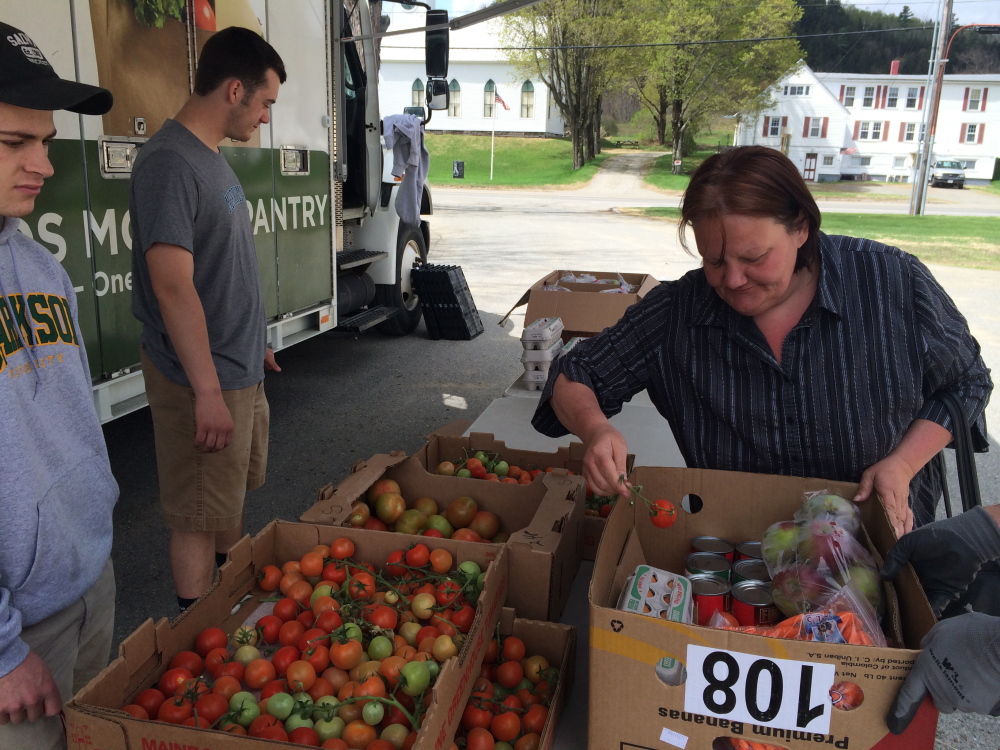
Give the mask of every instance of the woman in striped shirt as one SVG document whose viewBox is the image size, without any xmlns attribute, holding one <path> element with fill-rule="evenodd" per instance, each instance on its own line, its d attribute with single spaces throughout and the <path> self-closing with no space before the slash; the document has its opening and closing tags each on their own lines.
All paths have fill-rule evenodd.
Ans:
<svg viewBox="0 0 1000 750">
<path fill-rule="evenodd" d="M 586 443 L 585 474 L 598 494 L 617 494 L 627 451 L 624 437 L 607 422 L 634 395 L 645 388 L 658 411 L 666 418 L 689 467 L 826 478 L 861 483 L 856 501 L 867 499 L 874 488 L 883 498 L 899 534 L 933 520 L 942 480 L 932 458 L 951 441 L 950 419 L 937 394 L 950 390 L 964 404 L 977 450 L 988 449 L 984 412 L 993 384 L 963 315 L 921 262 L 901 250 L 869 240 L 821 234 L 819 209 L 795 165 L 777 150 L 751 145 L 712 156 L 694 173 L 682 204 L 680 233 L 691 227 L 704 267 L 654 289 L 615 325 L 574 349 L 554 365 L 532 424 L 550 437 L 572 432 Z"/>
</svg>

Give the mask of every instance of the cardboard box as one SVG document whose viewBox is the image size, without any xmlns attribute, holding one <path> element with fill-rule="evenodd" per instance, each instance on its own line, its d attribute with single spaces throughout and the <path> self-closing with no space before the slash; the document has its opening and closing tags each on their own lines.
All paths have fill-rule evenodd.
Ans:
<svg viewBox="0 0 1000 750">
<path fill-rule="evenodd" d="M 574 271 L 553 271 L 531 286 L 511 309 L 500 323 L 504 322 L 516 308 L 526 304 L 525 320 L 527 324 L 540 318 L 561 318 L 563 322 L 562 341 L 567 342 L 575 336 L 592 336 L 617 322 L 628 307 L 637 302 L 661 282 L 647 274 L 621 273 L 621 277 L 636 290 L 632 293 L 601 293 L 609 287 L 599 283 L 562 283 L 558 284 L 571 291 L 545 291 L 544 286 L 556 284 L 566 273 L 588 273 L 600 279 L 618 279 L 619 274 L 614 272 Z"/>
<path fill-rule="evenodd" d="M 508 565 L 519 586 L 513 588 L 507 603 L 516 608 L 519 615 L 542 620 L 559 620 L 579 564 L 577 547 L 585 493 L 583 479 L 562 472 L 551 474 L 529 485 L 507 484 L 467 478 L 450 477 L 429 473 L 419 458 L 397 454 L 375 456 L 354 466 L 351 475 L 337 486 L 328 485 L 320 490 L 318 501 L 299 518 L 303 522 L 340 526 L 346 521 L 353 503 L 364 498 L 369 487 L 382 477 L 394 479 L 400 486 L 404 498 L 410 503 L 423 496 L 432 497 L 444 509 L 455 497 L 470 496 L 476 500 L 480 508 L 494 513 L 501 519 L 501 531 L 508 533 Z M 489 554 L 494 554 L 502 545 L 479 544 Z M 372 532 L 397 541 L 401 536 L 391 532 Z"/>
<path fill-rule="evenodd" d="M 777 639 L 664 621 L 614 609 L 626 577 L 641 563 L 681 573 L 692 536 L 717 535 L 735 543 L 758 538 L 771 523 L 792 518 L 806 491 L 826 490 L 851 498 L 857 485 L 822 480 L 685 469 L 641 467 L 632 472 L 632 481 L 644 486 L 647 497 L 666 498 L 678 508 L 678 521 L 667 530 L 653 528 L 643 504 L 619 503 L 610 516 L 597 557 L 589 593 L 591 627 L 589 721 L 589 748 L 689 747 L 704 750 L 736 747 L 739 739 L 794 750 L 826 746 L 854 750 L 933 750 L 938 713 L 927 699 L 905 734 L 890 735 L 883 719 L 918 653 L 920 639 L 936 621 L 912 569 L 907 566 L 894 586 L 886 588 L 888 633 L 904 647 L 871 647 Z M 861 505 L 869 549 L 883 556 L 896 540 L 882 503 L 872 500 Z M 864 700 L 850 712 L 831 707 L 828 688 L 844 680 L 860 686 Z M 655 666 L 663 657 L 674 657 L 688 665 L 686 683 L 672 686 L 658 678 Z M 723 681 L 740 673 L 730 692 L 700 686 L 710 679 Z M 704 505 L 698 513 L 683 512 L 680 501 L 687 496 L 699 498 Z M 757 695 L 756 718 L 741 720 L 738 713 L 747 711 L 748 695 Z M 782 690 L 767 690 L 768 680 L 780 670 Z M 772 726 L 790 711 L 790 725 Z M 745 688 L 752 672 L 758 690 Z M 768 710 L 779 712 L 769 727 Z M 821 713 L 808 719 L 811 708 Z"/>
<path fill-rule="evenodd" d="M 268 594 L 255 587 L 256 574 L 264 566 L 298 558 L 319 543 L 328 543 L 342 536 L 352 539 L 356 548 L 354 559 L 383 565 L 388 554 L 399 547 L 399 539 L 361 529 L 336 528 L 274 521 L 252 539 L 245 537 L 232 549 L 214 587 L 176 620 L 147 621 L 120 644 L 118 657 L 66 705 L 68 746 L 72 750 L 137 750 L 141 748 L 197 748 L 201 750 L 265 749 L 275 747 L 274 742 L 158 722 L 136 720 L 121 710 L 142 689 L 155 684 L 177 652 L 191 648 L 198 633 L 207 626 L 218 626 L 229 632 L 245 622 Z M 415 747 L 426 750 L 444 747 L 454 735 L 506 597 L 509 580 L 505 548 L 488 549 L 480 544 L 441 539 L 426 539 L 430 549 L 448 548 L 457 563 L 472 559 L 484 567 L 489 565 L 475 620 L 460 654 L 443 665 Z"/>
<path fill-rule="evenodd" d="M 529 469 L 553 467 L 562 468 L 582 476 L 585 449 L 583 444 L 574 442 L 551 453 L 521 450 L 507 446 L 505 442 L 497 439 L 490 433 L 474 433 L 464 436 L 471 424 L 466 420 L 457 420 L 429 435 L 426 444 L 413 455 L 431 472 L 443 461 L 454 461 L 479 450 L 498 454 L 511 465 Z M 582 560 L 594 560 L 607 519 L 596 516 L 588 515 L 584 512 L 580 526 L 578 553 Z M 631 473 L 635 460 L 634 455 L 630 454 L 626 458 L 626 468 Z"/>
</svg>

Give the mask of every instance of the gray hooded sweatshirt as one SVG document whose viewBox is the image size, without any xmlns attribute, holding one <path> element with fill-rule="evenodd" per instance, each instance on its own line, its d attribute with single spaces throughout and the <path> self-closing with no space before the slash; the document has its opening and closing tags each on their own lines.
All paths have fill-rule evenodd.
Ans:
<svg viewBox="0 0 1000 750">
<path fill-rule="evenodd" d="M 20 637 L 21 630 L 63 610 L 88 590 L 97 580 L 111 552 L 112 513 L 119 491 L 112 474 L 101 427 L 93 403 L 92 382 L 77 319 L 77 298 L 66 272 L 50 252 L 18 231 L 20 220 L 0 216 L 0 453 L 3 457 L 0 486 L 0 676 L 6 675 L 22 662 L 30 649 Z"/>
</svg>

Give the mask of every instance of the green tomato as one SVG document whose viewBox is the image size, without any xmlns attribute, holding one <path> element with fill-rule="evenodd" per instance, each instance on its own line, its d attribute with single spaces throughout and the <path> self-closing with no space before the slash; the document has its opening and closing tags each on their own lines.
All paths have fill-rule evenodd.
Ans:
<svg viewBox="0 0 1000 750">
<path fill-rule="evenodd" d="M 390 742 L 397 750 L 401 750 L 410 731 L 403 724 L 390 724 L 381 732 L 380 739 Z"/>
<path fill-rule="evenodd" d="M 230 711 L 236 713 L 236 722 L 244 727 L 248 727 L 260 714 L 260 710 L 255 697 L 250 692 L 242 691 L 234 694 L 231 698 L 229 704 Z"/>
<path fill-rule="evenodd" d="M 288 693 L 279 692 L 274 694 L 268 699 L 266 709 L 268 714 L 282 721 L 288 718 L 294 706 L 294 698 Z"/>
<path fill-rule="evenodd" d="M 467 478 L 471 478 L 472 474 L 470 470 L 463 468 L 458 470 L 455 474 L 456 477 Z"/>
<path fill-rule="evenodd" d="M 322 743 L 329 739 L 340 739 L 346 725 L 342 718 L 336 716 L 328 720 L 321 719 L 315 722 L 313 728 L 319 736 Z"/>
<path fill-rule="evenodd" d="M 314 591 L 309 600 L 310 606 L 314 604 L 316 600 L 322 596 L 333 596 L 333 585 L 328 582 L 324 582 L 314 588 Z"/>
<path fill-rule="evenodd" d="M 314 722 L 311 717 L 301 715 L 297 713 L 293 713 L 284 723 L 285 729 L 289 733 L 296 729 L 301 727 L 314 728 Z"/>
<path fill-rule="evenodd" d="M 478 577 L 482 572 L 480 566 L 475 562 L 471 560 L 467 560 L 459 564 L 458 569 L 466 578 L 473 579 Z"/>
<path fill-rule="evenodd" d="M 368 647 L 368 654 L 371 660 L 376 661 L 380 661 L 392 655 L 393 649 L 393 642 L 386 637 L 380 635 L 372 639 Z"/>
<path fill-rule="evenodd" d="M 451 523 L 443 515 L 438 514 L 430 516 L 427 520 L 426 528 L 437 530 L 446 538 L 451 538 L 454 532 L 454 529 Z"/>
<path fill-rule="evenodd" d="M 483 451 L 476 451 L 473 457 L 485 464 L 488 459 L 488 455 Z"/>
<path fill-rule="evenodd" d="M 363 720 L 369 725 L 374 726 L 380 723 L 384 717 L 385 711 L 384 706 L 381 702 L 373 701 L 364 706 L 362 713 Z"/>
<path fill-rule="evenodd" d="M 430 677 L 432 681 L 437 677 L 440 672 L 441 666 L 437 661 L 431 660 L 427 660 L 426 664 L 430 673 Z"/>
<path fill-rule="evenodd" d="M 494 465 L 493 472 L 500 477 L 504 477 L 508 474 L 509 468 L 509 464 L 505 461 L 499 461 Z"/>
<path fill-rule="evenodd" d="M 514 750 L 512 745 L 504 741 L 499 741 L 494 744 L 494 750 Z"/>
<path fill-rule="evenodd" d="M 400 673 L 403 679 L 402 689 L 404 693 L 412 697 L 418 696 L 428 687 L 430 680 L 430 670 L 425 662 L 412 661 L 406 664 L 400 669 Z"/>
<path fill-rule="evenodd" d="M 299 713 L 307 714 L 313 710 L 314 704 L 310 696 L 304 692 L 300 692 L 293 695 L 294 706 L 293 710 Z"/>
<path fill-rule="evenodd" d="M 344 624 L 344 632 L 347 638 L 356 640 L 363 643 L 363 632 L 359 625 L 353 622 L 348 622 Z"/>
<path fill-rule="evenodd" d="M 533 683 L 526 678 L 523 678 L 515 687 L 511 689 L 511 692 L 515 693 L 522 688 L 526 688 L 533 691 L 534 687 L 534 683 Z"/>
<path fill-rule="evenodd" d="M 322 697 L 314 703 L 314 709 L 312 713 L 313 720 L 318 723 L 327 716 L 332 717 L 336 715 L 336 710 L 340 702 L 335 696 L 330 695 Z"/>
<path fill-rule="evenodd" d="M 493 697 L 495 700 L 502 701 L 512 693 L 497 682 L 494 682 L 494 693 Z"/>
<path fill-rule="evenodd" d="M 255 660 L 261 658 L 261 652 L 254 645 L 244 645 L 235 650 L 234 659 L 245 667 Z"/>
</svg>

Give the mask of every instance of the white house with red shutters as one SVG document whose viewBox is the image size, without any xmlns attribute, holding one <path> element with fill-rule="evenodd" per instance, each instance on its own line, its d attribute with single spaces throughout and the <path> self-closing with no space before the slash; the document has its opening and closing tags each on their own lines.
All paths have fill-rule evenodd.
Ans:
<svg viewBox="0 0 1000 750">
<path fill-rule="evenodd" d="M 755 118 L 740 116 L 735 141 L 737 145 L 759 144 L 781 149 L 796 163 L 806 180 L 823 181 L 850 179 L 908 182 L 913 178 L 918 145 L 922 137 L 927 93 L 927 76 L 899 75 L 895 61 L 888 75 L 831 73 L 814 73 L 804 62 L 776 83 L 772 91 L 773 105 Z M 991 180 L 1000 151 L 1000 75 L 945 75 L 934 143 L 934 159 L 955 159 L 964 163 L 968 184 L 986 184 Z"/>
</svg>

